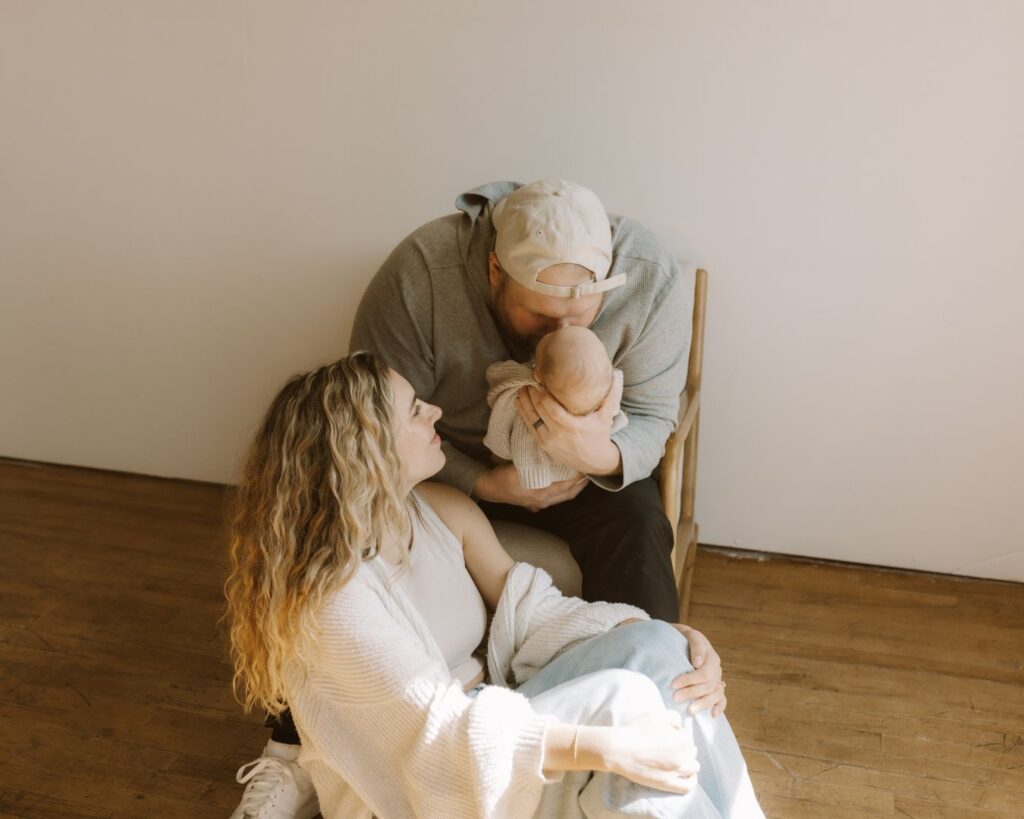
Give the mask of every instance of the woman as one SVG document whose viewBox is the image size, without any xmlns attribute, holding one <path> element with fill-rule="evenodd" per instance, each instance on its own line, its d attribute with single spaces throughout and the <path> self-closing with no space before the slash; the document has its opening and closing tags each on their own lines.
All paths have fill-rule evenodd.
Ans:
<svg viewBox="0 0 1024 819">
<path fill-rule="evenodd" d="M 565 599 L 540 569 L 511 562 L 476 504 L 452 488 L 423 483 L 445 464 L 435 426 L 441 410 L 417 399 L 407 381 L 368 353 L 358 353 L 290 381 L 275 398 L 251 447 L 242 475 L 227 592 L 236 687 L 248 709 L 258 707 L 277 715 L 289 707 L 302 738 L 301 765 L 311 774 L 325 818 L 597 816 L 761 816 L 741 755 L 725 719 L 715 717 L 726 705 L 717 665 L 690 678 L 685 632 L 700 652 L 715 656 L 698 633 L 652 620 L 633 606 Z M 485 661 L 473 654 L 487 628 L 486 608 L 493 611 Z"/>
</svg>

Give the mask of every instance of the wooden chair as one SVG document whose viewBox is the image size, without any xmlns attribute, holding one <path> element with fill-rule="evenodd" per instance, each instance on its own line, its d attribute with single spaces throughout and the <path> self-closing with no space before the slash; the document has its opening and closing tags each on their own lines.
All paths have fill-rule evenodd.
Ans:
<svg viewBox="0 0 1024 819">
<path fill-rule="evenodd" d="M 681 396 L 676 430 L 668 439 L 659 469 L 659 480 L 663 507 L 674 532 L 672 559 L 679 596 L 679 622 L 687 622 L 699 529 L 694 517 L 704 333 L 706 310 L 707 272 L 699 268 L 696 273 L 690 349 L 687 377 Z M 563 540 L 549 533 L 514 523 L 495 521 L 494 527 L 503 545 L 515 560 L 541 566 L 550 573 L 556 585 L 564 594 L 576 596 L 580 595 L 581 581 L 579 569 Z"/>
</svg>

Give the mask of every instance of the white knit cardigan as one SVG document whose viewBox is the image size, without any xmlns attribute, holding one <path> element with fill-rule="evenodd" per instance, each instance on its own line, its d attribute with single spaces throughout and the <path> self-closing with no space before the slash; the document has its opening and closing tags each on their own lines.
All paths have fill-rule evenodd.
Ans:
<svg viewBox="0 0 1024 819">
<path fill-rule="evenodd" d="M 319 649 L 302 663 L 295 662 L 287 673 L 287 698 L 302 740 L 300 763 L 311 774 L 325 819 L 435 817 L 477 819 L 481 817 L 526 818 L 535 813 L 546 781 L 542 771 L 544 733 L 553 718 L 536 714 L 525 697 L 504 686 L 523 683 L 569 643 L 602 633 L 629 618 L 648 619 L 644 611 L 625 604 L 588 603 L 561 595 L 543 570 L 518 562 L 510 572 L 490 628 L 487 656 L 491 684 L 470 699 L 448 670 L 439 647 L 413 604 L 399 588 L 389 586 L 377 559 L 365 562 L 352 580 L 329 600 L 319 619 Z"/>
<path fill-rule="evenodd" d="M 483 443 L 495 455 L 514 464 L 522 487 L 529 489 L 545 488 L 554 482 L 571 479 L 579 473 L 573 468 L 556 462 L 538 445 L 516 409 L 515 401 L 518 391 L 525 386 L 536 386 L 532 366 L 510 360 L 492 364 L 486 371 L 489 388 L 487 399 L 491 412 Z M 614 434 L 628 424 L 627 416 L 619 409 L 623 391 L 623 372 L 615 368 L 613 372 L 612 394 L 615 410 L 611 430 Z"/>
</svg>

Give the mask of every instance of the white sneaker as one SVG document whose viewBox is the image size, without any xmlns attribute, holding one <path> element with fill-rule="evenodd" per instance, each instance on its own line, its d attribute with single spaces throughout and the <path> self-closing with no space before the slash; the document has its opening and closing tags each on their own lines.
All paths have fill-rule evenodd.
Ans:
<svg viewBox="0 0 1024 819">
<path fill-rule="evenodd" d="M 298 747 L 270 740 L 264 750 L 263 756 L 241 767 L 236 775 L 237 782 L 247 785 L 239 804 L 229 819 L 311 819 L 319 813 L 318 799 L 310 776 L 297 762 Z"/>
</svg>

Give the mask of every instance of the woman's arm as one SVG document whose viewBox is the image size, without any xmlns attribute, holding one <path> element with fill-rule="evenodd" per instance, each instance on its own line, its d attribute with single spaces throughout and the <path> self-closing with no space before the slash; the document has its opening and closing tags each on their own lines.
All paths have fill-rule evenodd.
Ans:
<svg viewBox="0 0 1024 819">
<path fill-rule="evenodd" d="M 476 504 L 460 491 L 446 485 L 434 483 L 423 483 L 417 489 L 462 543 L 466 566 L 490 610 L 496 609 L 507 580 L 508 574 L 514 563 L 499 542 L 489 521 Z M 700 632 L 684 625 L 673 624 L 686 638 L 689 644 L 692 664 L 696 670 L 679 676 L 673 682 L 676 701 L 692 700 L 690 710 L 693 714 L 711 707 L 715 717 L 724 712 L 726 705 L 720 658 L 705 636 Z M 619 625 L 637 621 L 642 618 L 628 618 Z"/>
<path fill-rule="evenodd" d="M 695 775 L 699 768 L 695 747 L 681 731 L 681 716 L 676 712 L 664 710 L 650 713 L 622 726 L 599 726 L 556 724 L 548 727 L 545 738 L 544 767 L 546 773 L 579 770 L 610 772 L 623 776 L 639 784 L 674 793 L 688 793 L 696 783 Z"/>
<path fill-rule="evenodd" d="M 531 817 L 546 781 L 543 771 L 546 729 L 557 721 L 553 717 L 536 714 L 524 696 L 498 686 L 488 686 L 474 698 L 467 697 L 440 657 L 427 650 L 415 626 L 394 615 L 385 603 L 388 590 L 356 579 L 330 600 L 318 617 L 317 650 L 308 652 L 289 678 L 287 697 L 304 739 L 339 778 L 355 789 L 377 815 L 410 815 L 460 817 Z"/>
</svg>

